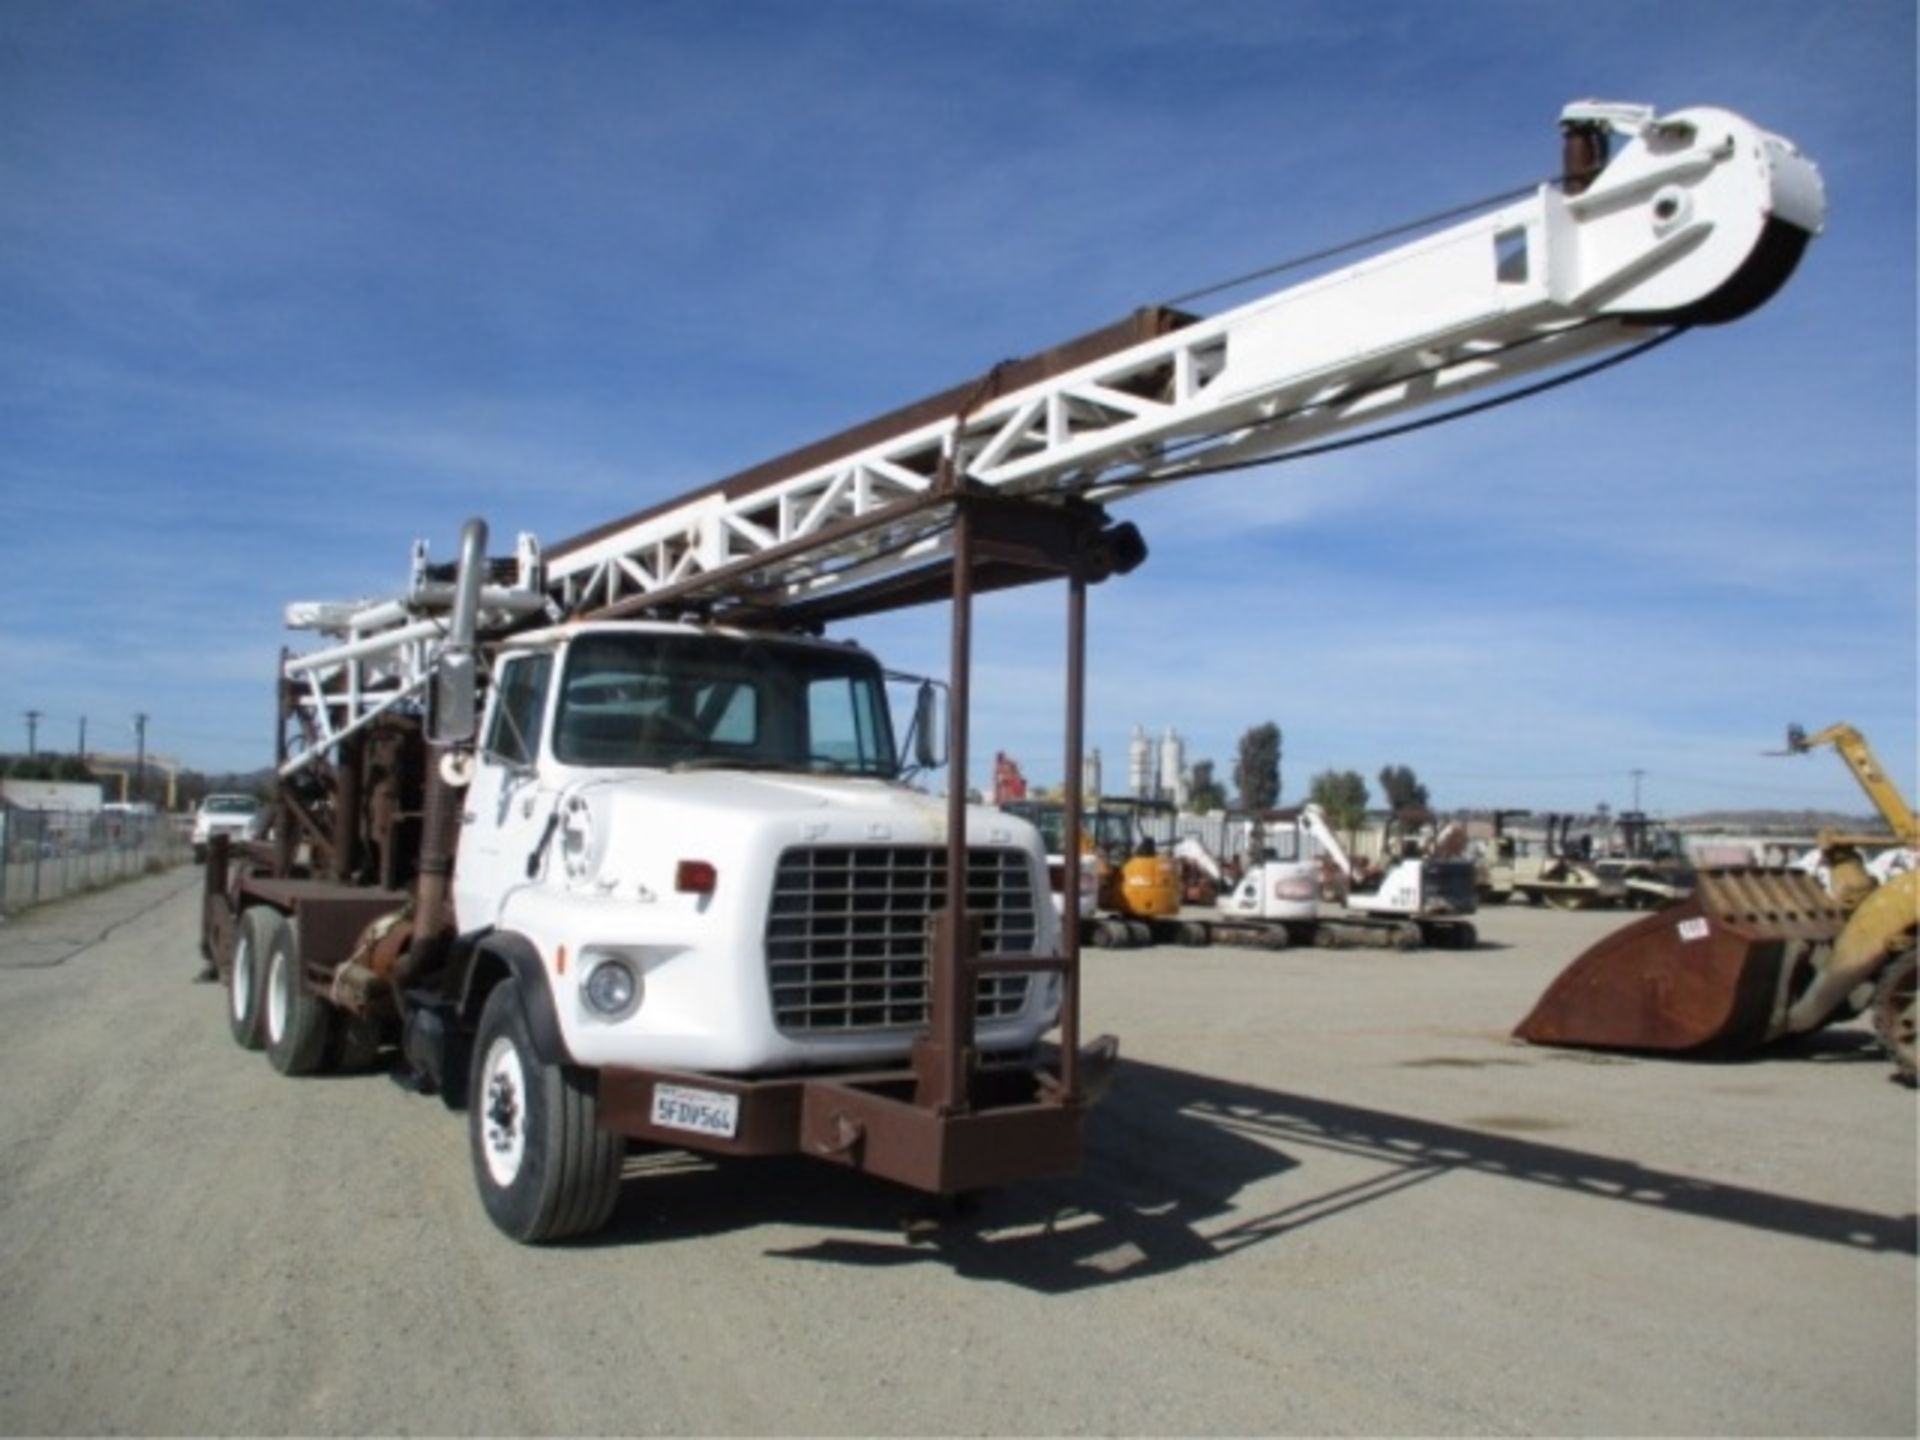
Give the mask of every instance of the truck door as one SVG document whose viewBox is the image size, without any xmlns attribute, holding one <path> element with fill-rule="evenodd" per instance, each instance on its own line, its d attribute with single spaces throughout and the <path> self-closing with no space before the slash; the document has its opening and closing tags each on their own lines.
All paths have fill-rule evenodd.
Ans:
<svg viewBox="0 0 1920 1440">
<path fill-rule="evenodd" d="M 527 861 L 539 846 L 546 819 L 539 769 L 553 663 L 551 652 L 507 656 L 499 664 L 473 778 L 467 790 L 453 884 L 456 921 L 462 932 L 493 925 L 508 891 L 527 882 Z"/>
</svg>

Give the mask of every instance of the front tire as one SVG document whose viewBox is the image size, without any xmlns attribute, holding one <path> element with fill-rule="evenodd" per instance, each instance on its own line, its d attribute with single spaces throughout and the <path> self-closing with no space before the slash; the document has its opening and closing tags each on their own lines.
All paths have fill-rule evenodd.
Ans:
<svg viewBox="0 0 1920 1440">
<path fill-rule="evenodd" d="M 264 1003 L 266 1047 L 269 1061 L 282 1075 L 301 1076 L 317 1073 L 324 1067 L 331 1024 L 330 1006 L 304 987 L 296 928 L 283 920 L 277 929 L 266 958 Z"/>
<path fill-rule="evenodd" d="M 535 1244 L 591 1233 L 605 1226 L 618 1198 L 624 1140 L 597 1127 L 597 1095 L 591 1075 L 575 1066 L 543 1062 L 535 1051 L 516 981 L 504 980 L 491 991 L 482 1012 L 474 1048 L 469 1091 L 469 1135 L 475 1178 L 487 1215 L 502 1232 L 521 1243 Z"/>
</svg>

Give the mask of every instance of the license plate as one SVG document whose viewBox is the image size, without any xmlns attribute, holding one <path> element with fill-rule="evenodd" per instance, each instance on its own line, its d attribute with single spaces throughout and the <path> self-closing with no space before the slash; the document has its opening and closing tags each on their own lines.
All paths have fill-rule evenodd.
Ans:
<svg viewBox="0 0 1920 1440">
<path fill-rule="evenodd" d="M 727 1138 L 734 1137 L 738 1127 L 739 1097 L 734 1094 L 668 1084 L 658 1084 L 654 1087 L 651 1114 L 652 1123 L 662 1127 Z"/>
</svg>

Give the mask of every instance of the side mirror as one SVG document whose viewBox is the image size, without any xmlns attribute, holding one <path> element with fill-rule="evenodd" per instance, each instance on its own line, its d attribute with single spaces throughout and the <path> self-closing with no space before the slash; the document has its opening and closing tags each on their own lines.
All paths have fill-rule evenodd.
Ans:
<svg viewBox="0 0 1920 1440">
<path fill-rule="evenodd" d="M 480 597 L 486 568 L 487 525 L 476 517 L 463 527 L 448 636 L 437 662 L 429 688 L 427 730 L 430 743 L 444 747 L 470 744 L 477 732 L 477 673 L 475 644 Z"/>
<path fill-rule="evenodd" d="M 946 763 L 945 709 L 938 690 L 931 681 L 923 681 L 917 690 L 912 728 L 914 761 L 917 767 L 923 770 L 938 768 Z"/>
<path fill-rule="evenodd" d="M 468 745 L 472 742 L 478 729 L 476 671 L 475 656 L 471 650 L 450 649 L 443 653 L 435 669 L 428 697 L 427 731 L 430 743 L 439 747 Z"/>
</svg>

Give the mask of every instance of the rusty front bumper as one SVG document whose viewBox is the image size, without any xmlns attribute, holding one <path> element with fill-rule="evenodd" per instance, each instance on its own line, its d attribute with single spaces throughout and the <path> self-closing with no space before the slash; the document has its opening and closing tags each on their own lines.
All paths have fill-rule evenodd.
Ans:
<svg viewBox="0 0 1920 1440">
<path fill-rule="evenodd" d="M 599 1073 L 599 1119 L 604 1130 L 667 1146 L 740 1156 L 806 1154 L 928 1192 L 946 1194 L 1077 1172 L 1082 1162 L 1084 1122 L 1090 1106 L 1101 1095 L 1117 1055 L 1117 1041 L 1105 1035 L 1079 1051 L 1080 1092 L 1066 1095 L 1048 1069 L 980 1069 L 973 1074 L 969 1104 L 946 1113 L 914 1103 L 916 1080 L 911 1070 L 751 1079 L 669 1071 L 606 1068 Z M 733 1106 L 732 1134 L 717 1134 L 662 1121 L 674 1108 L 656 1103 L 662 1087 L 676 1087 L 679 1093 L 722 1097 Z"/>
</svg>

